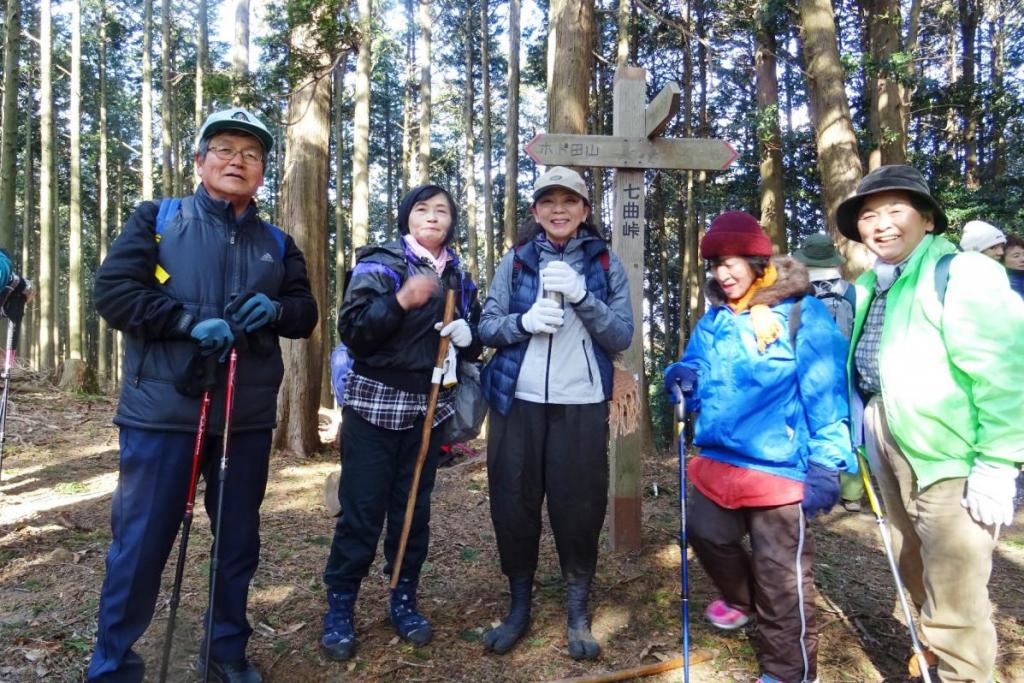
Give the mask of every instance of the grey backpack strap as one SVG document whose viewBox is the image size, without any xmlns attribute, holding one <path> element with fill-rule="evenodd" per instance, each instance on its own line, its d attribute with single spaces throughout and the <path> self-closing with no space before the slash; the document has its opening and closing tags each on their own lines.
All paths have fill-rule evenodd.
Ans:
<svg viewBox="0 0 1024 683">
<path fill-rule="evenodd" d="M 800 326 L 801 318 L 801 306 L 803 298 L 802 297 L 793 304 L 790 310 L 788 321 L 788 325 L 790 341 L 795 355 L 795 351 L 797 335 Z"/>
<path fill-rule="evenodd" d="M 944 254 L 937 262 L 934 273 L 934 285 L 937 297 L 941 304 L 944 300 L 949 279 L 949 274 L 951 263 L 957 252 Z"/>
</svg>

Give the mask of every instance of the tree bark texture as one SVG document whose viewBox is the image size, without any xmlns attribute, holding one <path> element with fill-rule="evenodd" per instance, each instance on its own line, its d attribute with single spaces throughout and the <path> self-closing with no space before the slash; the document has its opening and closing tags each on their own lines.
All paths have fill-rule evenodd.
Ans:
<svg viewBox="0 0 1024 683">
<path fill-rule="evenodd" d="M 464 175 L 466 203 L 466 227 L 468 256 L 467 263 L 469 271 L 475 282 L 480 282 L 480 274 L 478 256 L 477 208 L 475 160 L 474 108 L 475 104 L 474 87 L 473 13 L 467 10 L 465 13 L 464 28 L 465 43 L 464 48 L 464 60 L 465 76 L 463 100 L 463 123 L 465 147 L 464 152 Z"/>
<path fill-rule="evenodd" d="M 102 263 L 106 258 L 109 242 L 109 197 L 107 84 L 106 72 L 107 7 L 105 3 L 100 8 L 98 58 L 97 72 L 98 80 L 98 126 L 99 148 L 97 177 L 98 227 L 98 262 Z M 110 331 L 102 317 L 97 315 L 98 334 L 97 345 L 97 378 L 101 388 L 105 388 L 111 379 L 110 367 Z"/>
<path fill-rule="evenodd" d="M 77 361 L 83 358 L 84 316 L 82 256 L 81 156 L 81 0 L 72 0 L 70 4 L 71 14 L 71 69 L 69 111 L 70 145 L 69 253 L 68 309 L 69 331 L 69 357 Z"/>
<path fill-rule="evenodd" d="M 592 46 L 594 25 L 593 0 L 551 0 L 548 31 L 547 72 L 547 133 L 585 134 L 587 130 L 589 100 L 588 96 L 593 64 Z"/>
<path fill-rule="evenodd" d="M 21 24 L 21 0 L 7 0 L 5 19 L 6 28 L 3 71 L 4 85 L 2 103 L 2 117 L 3 122 L 0 146 L 0 243 L 12 249 L 15 242 L 16 157 L 17 153 L 18 121 L 19 67 L 19 55 Z"/>
<path fill-rule="evenodd" d="M 893 55 L 900 51 L 900 8 L 898 0 L 871 0 L 865 5 L 870 56 L 868 74 L 869 114 L 871 145 L 867 166 L 871 171 L 881 165 L 906 163 L 906 137 L 904 103 L 899 82 L 899 74 L 895 73 L 892 61 Z"/>
<path fill-rule="evenodd" d="M 173 53 L 171 31 L 173 18 L 170 0 L 162 0 L 161 11 L 161 22 L 162 26 L 161 39 L 161 142 L 162 157 L 161 178 L 161 192 L 164 197 L 174 196 L 174 133 L 175 129 L 174 102 L 172 88 Z"/>
<path fill-rule="evenodd" d="M 281 222 L 304 253 L 310 283 L 319 310 L 324 312 L 327 299 L 326 245 L 328 161 L 330 128 L 330 102 L 331 98 L 330 55 L 320 52 L 319 69 L 293 85 L 290 101 L 281 203 Z M 305 455 L 316 451 L 320 446 L 318 415 L 321 395 L 322 363 L 328 362 L 322 323 L 317 326 L 308 340 L 281 340 L 285 371 L 278 402 L 278 426 L 274 438 L 275 447 Z M 317 20 L 314 16 L 309 23 L 293 28 L 291 35 L 292 50 L 311 53 L 318 49 L 314 32 Z"/>
<path fill-rule="evenodd" d="M 234 38 L 231 50 L 231 65 L 233 80 L 232 99 L 234 106 L 239 106 L 247 100 L 247 96 L 249 68 L 249 47 L 250 7 L 249 0 L 236 0 L 234 16 Z"/>
<path fill-rule="evenodd" d="M 506 127 L 504 197 L 503 217 L 505 250 L 511 248 L 514 243 L 517 229 L 518 193 L 519 117 L 520 66 L 520 0 L 509 0 L 509 27 L 508 96 L 508 107 Z"/>
<path fill-rule="evenodd" d="M 56 227 L 54 221 L 54 202 L 53 187 L 54 165 L 53 134 L 54 121 L 53 114 L 52 18 L 50 0 L 40 0 L 40 129 L 41 150 L 40 159 L 39 208 L 40 244 L 40 265 L 38 273 L 39 315 L 40 369 L 53 369 L 56 359 L 55 317 L 57 313 L 56 297 L 58 288 L 57 273 L 54 268 L 54 255 L 57 248 Z"/>
<path fill-rule="evenodd" d="M 492 160 L 491 98 L 490 85 L 490 51 L 489 0 L 480 0 L 481 24 L 480 30 L 481 42 L 481 63 L 482 83 L 481 87 L 482 107 L 481 143 L 482 149 L 483 197 L 486 283 L 488 288 L 493 277 L 495 266 Z"/>
<path fill-rule="evenodd" d="M 420 106 L 419 129 L 419 152 L 418 167 L 419 177 L 418 184 L 424 184 L 429 182 L 431 174 L 430 164 L 431 156 L 431 128 L 432 110 L 431 79 L 432 65 L 431 61 L 432 37 L 432 22 L 430 14 L 430 0 L 419 0 L 418 21 L 419 26 L 418 47 L 417 51 L 420 62 Z"/>
<path fill-rule="evenodd" d="M 352 252 L 368 243 L 369 215 L 369 162 L 368 158 L 369 144 L 371 59 L 372 38 L 371 33 L 371 0 L 358 0 L 359 22 L 359 41 L 355 79 L 352 152 Z"/>
<path fill-rule="evenodd" d="M 781 135 L 779 119 L 778 80 L 777 75 L 775 21 L 762 9 L 755 34 L 755 74 L 758 121 L 757 139 L 760 149 L 760 222 L 770 237 L 778 253 L 787 253 L 789 248 L 785 227 L 784 176 Z"/>
<path fill-rule="evenodd" d="M 958 0 L 962 51 L 962 67 L 959 88 L 962 99 L 963 139 L 965 184 L 970 189 L 977 189 L 980 184 L 978 174 L 978 107 L 975 78 L 976 74 L 976 60 L 975 49 L 980 13 L 980 0 Z"/>
<path fill-rule="evenodd" d="M 153 0 L 143 0 L 143 36 L 141 109 L 142 143 L 142 200 L 150 200 L 154 198 L 152 119 L 153 114 L 152 109 L 152 24 Z"/>
</svg>

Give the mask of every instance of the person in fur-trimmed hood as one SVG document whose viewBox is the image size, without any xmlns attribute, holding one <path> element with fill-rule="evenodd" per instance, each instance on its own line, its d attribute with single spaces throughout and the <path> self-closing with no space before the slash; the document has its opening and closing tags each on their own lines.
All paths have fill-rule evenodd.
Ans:
<svg viewBox="0 0 1024 683">
<path fill-rule="evenodd" d="M 701 256 L 710 262 L 711 277 L 704 286 L 710 309 L 697 325 L 681 360 L 665 368 L 665 387 L 671 397 L 676 386 L 684 392 L 687 411 L 698 413 L 694 441 L 701 452 L 689 462 L 688 473 L 695 489 L 688 498 L 687 535 L 701 563 L 721 594 L 704 612 L 713 626 L 728 630 L 739 628 L 756 615 L 760 641 L 758 654 L 762 683 L 815 681 L 818 634 L 812 568 L 814 544 L 805 522 L 816 513 L 830 510 L 840 495 L 839 473 L 857 471 L 851 445 L 845 362 L 848 346 L 824 305 L 812 295 L 806 266 L 787 256 L 772 257 L 771 242 L 752 215 L 735 210 L 714 218 L 700 247 Z M 741 541 L 749 534 L 752 551 L 748 552 Z"/>
</svg>

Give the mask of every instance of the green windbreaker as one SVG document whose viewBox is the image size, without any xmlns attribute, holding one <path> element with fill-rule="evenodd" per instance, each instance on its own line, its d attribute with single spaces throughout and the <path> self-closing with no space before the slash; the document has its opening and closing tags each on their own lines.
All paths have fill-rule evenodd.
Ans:
<svg viewBox="0 0 1024 683">
<path fill-rule="evenodd" d="M 976 458 L 1011 464 L 1024 463 L 1024 301 L 1011 290 L 1004 270 L 995 260 L 976 252 L 966 252 L 953 257 L 944 302 L 939 300 L 935 285 L 935 266 L 941 255 L 957 251 L 954 245 L 942 237 L 927 234 L 888 293 L 879 360 L 883 403 L 891 432 L 912 466 L 921 488 L 943 479 L 967 476 Z M 857 309 L 848 363 L 852 391 L 856 391 L 853 357 L 874 292 L 876 274 L 869 270 L 857 280 Z"/>
</svg>

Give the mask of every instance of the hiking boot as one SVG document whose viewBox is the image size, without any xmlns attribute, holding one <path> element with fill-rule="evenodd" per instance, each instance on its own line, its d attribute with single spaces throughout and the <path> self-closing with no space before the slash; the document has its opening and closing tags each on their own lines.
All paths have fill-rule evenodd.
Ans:
<svg viewBox="0 0 1024 683">
<path fill-rule="evenodd" d="M 321 650 L 327 658 L 337 661 L 346 661 L 354 655 L 357 643 L 354 627 L 353 613 L 358 593 L 357 589 L 349 591 L 328 591 L 328 610 L 323 619 L 323 633 L 320 643 Z"/>
<path fill-rule="evenodd" d="M 567 579 L 566 591 L 567 595 L 567 637 L 570 656 L 575 660 L 590 660 L 595 659 L 601 654 L 601 648 L 591 633 L 588 615 L 588 602 L 591 580 L 590 576 L 580 579 Z"/>
<path fill-rule="evenodd" d="M 782 681 L 774 677 L 769 674 L 762 674 L 754 683 L 785 683 Z M 809 683 L 819 683 L 819 679 L 816 678 L 815 680 Z"/>
<path fill-rule="evenodd" d="M 717 599 L 708 606 L 705 611 L 705 616 L 712 625 L 723 630 L 734 630 L 740 628 L 749 622 L 750 617 L 739 610 L 732 607 L 722 599 Z"/>
<path fill-rule="evenodd" d="M 497 654 L 506 654 L 525 633 L 529 625 L 530 619 L 533 575 L 523 577 L 509 577 L 510 595 L 510 601 L 509 612 L 500 625 L 485 632 L 483 637 L 484 649 Z"/>
<path fill-rule="evenodd" d="M 389 614 L 391 623 L 400 637 L 416 646 L 426 645 L 432 638 L 432 625 L 425 617 L 416 611 L 416 593 L 419 579 L 411 579 L 402 577 L 399 581 L 396 588 L 390 591 L 390 607 Z"/>
<path fill-rule="evenodd" d="M 250 666 L 245 658 L 235 661 L 220 661 L 211 657 L 209 664 L 209 680 L 219 683 L 262 683 L 263 679 L 259 671 L 254 667 Z M 198 671 L 201 676 L 206 666 L 201 656 L 197 663 Z"/>
</svg>

